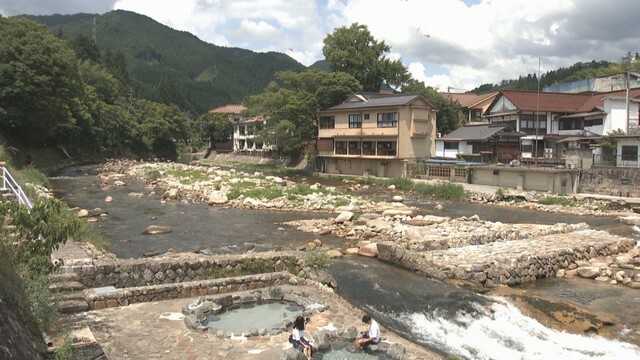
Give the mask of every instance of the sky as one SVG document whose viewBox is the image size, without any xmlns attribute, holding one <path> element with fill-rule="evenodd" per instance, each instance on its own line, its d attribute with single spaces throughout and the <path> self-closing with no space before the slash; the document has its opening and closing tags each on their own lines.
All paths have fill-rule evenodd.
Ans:
<svg viewBox="0 0 640 360">
<path fill-rule="evenodd" d="M 358 23 L 366 25 L 376 40 L 383 41 L 392 48 L 389 57 L 402 60 L 414 78 L 442 91 L 463 92 L 487 83 L 495 84 L 503 80 L 570 66 L 576 63 L 605 60 L 619 63 L 626 53 L 640 51 L 640 3 L 636 0 L 132 0 L 0 0 L 0 15 L 11 16 L 23 14 L 38 15 L 86 13 L 100 14 L 116 9 L 128 10 L 148 16 L 174 29 L 191 32 L 202 40 L 219 46 L 238 47 L 258 52 L 275 51 L 285 53 L 306 66 L 324 58 L 322 51 L 324 38 L 336 28 Z"/>
</svg>

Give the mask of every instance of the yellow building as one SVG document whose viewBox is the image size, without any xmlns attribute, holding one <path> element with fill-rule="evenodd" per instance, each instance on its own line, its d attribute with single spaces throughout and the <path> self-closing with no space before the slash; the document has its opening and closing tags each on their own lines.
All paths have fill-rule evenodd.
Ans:
<svg viewBox="0 0 640 360">
<path fill-rule="evenodd" d="M 320 112 L 317 146 L 323 172 L 339 174 L 364 175 L 372 175 L 384 177 L 406 176 L 406 164 L 435 156 L 436 120 L 436 109 L 426 98 L 419 94 L 400 93 L 396 94 L 374 93 L 360 93 L 352 96 L 342 103 Z"/>
</svg>

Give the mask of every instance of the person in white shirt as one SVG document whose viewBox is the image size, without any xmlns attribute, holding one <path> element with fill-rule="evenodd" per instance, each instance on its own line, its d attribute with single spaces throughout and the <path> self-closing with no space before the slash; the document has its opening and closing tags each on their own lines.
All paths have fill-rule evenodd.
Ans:
<svg viewBox="0 0 640 360">
<path fill-rule="evenodd" d="M 366 332 L 363 332 L 363 336 L 361 338 L 357 338 L 355 344 L 357 348 L 366 348 L 371 345 L 378 344 L 380 341 L 380 328 L 377 322 L 370 317 L 370 316 L 365 314 L 362 318 L 362 321 L 368 325 L 368 328 Z"/>
<path fill-rule="evenodd" d="M 314 360 L 311 356 L 312 350 L 310 343 L 304 337 L 305 320 L 303 316 L 298 316 L 294 322 L 294 324 L 291 336 L 291 340 L 294 347 L 302 352 L 306 356 L 307 360 Z"/>
</svg>

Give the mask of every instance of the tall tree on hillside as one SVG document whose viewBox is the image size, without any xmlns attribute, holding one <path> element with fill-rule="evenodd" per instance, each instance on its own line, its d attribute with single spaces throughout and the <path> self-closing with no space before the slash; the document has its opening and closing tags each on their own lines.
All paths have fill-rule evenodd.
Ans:
<svg viewBox="0 0 640 360">
<path fill-rule="evenodd" d="M 423 83 L 412 78 L 407 85 L 402 88 L 403 92 L 411 92 L 420 93 L 432 103 L 438 110 L 436 121 L 437 132 L 444 134 L 447 134 L 460 127 L 463 123 L 462 111 L 459 103 L 443 97 L 435 88 L 427 86 Z"/>
<path fill-rule="evenodd" d="M 226 114 L 216 113 L 205 113 L 196 119 L 193 125 L 193 130 L 192 132 L 193 136 L 199 139 L 208 139 L 209 144 L 205 158 L 209 156 L 214 149 L 216 144 L 227 141 L 230 137 L 233 131 L 233 125 Z"/>
<path fill-rule="evenodd" d="M 78 63 L 74 53 L 64 41 L 50 34 L 44 26 L 23 18 L 10 18 L 0 17 L 0 132 L 13 142 L 31 145 L 53 144 L 55 138 L 65 127 L 75 125 L 76 120 L 74 116 L 83 93 L 84 88 L 78 72 Z"/>
<path fill-rule="evenodd" d="M 386 57 L 391 48 L 384 41 L 378 42 L 371 34 L 367 26 L 355 23 L 348 27 L 341 27 L 336 29 L 324 39 L 323 53 L 327 61 L 328 66 L 334 71 L 340 71 L 348 73 L 355 77 L 362 85 L 365 91 L 379 91 L 383 82 L 397 89 L 408 82 L 410 78 L 408 70 L 400 60 L 392 60 Z"/>
<path fill-rule="evenodd" d="M 328 73 L 315 69 L 300 73 L 296 73 L 288 71 L 277 73 L 276 77 L 280 84 L 273 82 L 269 84 L 263 93 L 249 98 L 246 103 L 248 108 L 247 113 L 253 115 L 264 115 L 270 117 L 259 136 L 265 144 L 276 145 L 278 153 L 283 156 L 298 157 L 302 156 L 308 142 L 316 138 L 317 132 L 317 114 L 319 110 L 335 105 L 362 88 L 356 79 L 349 74 L 338 72 Z"/>
</svg>

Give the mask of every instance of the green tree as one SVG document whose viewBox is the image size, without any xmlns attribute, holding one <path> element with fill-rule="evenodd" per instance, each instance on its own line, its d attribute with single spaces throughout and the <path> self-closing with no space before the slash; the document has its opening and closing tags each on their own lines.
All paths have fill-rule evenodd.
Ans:
<svg viewBox="0 0 640 360">
<path fill-rule="evenodd" d="M 408 70 L 400 60 L 392 60 L 386 57 L 391 48 L 384 41 L 378 42 L 370 33 L 368 27 L 354 22 L 350 27 L 341 27 L 336 29 L 324 39 L 323 53 L 327 61 L 328 66 L 334 71 L 340 71 L 348 73 L 355 77 L 362 85 L 365 91 L 378 91 L 383 83 L 387 84 L 395 88 L 401 87 L 409 81 L 410 77 Z"/>
<path fill-rule="evenodd" d="M 78 73 L 78 64 L 74 53 L 65 42 L 50 34 L 45 27 L 32 21 L 21 18 L 8 18 L 0 17 L 0 131 L 6 137 L 17 143 L 33 145 L 56 142 L 55 138 L 64 128 L 75 124 L 74 113 L 83 94 L 84 87 Z"/>
<path fill-rule="evenodd" d="M 193 129 L 192 134 L 199 139 L 204 139 L 208 140 L 209 144 L 205 157 L 208 157 L 215 148 L 215 144 L 222 142 L 228 141 L 233 131 L 233 126 L 230 120 L 226 114 L 214 113 L 205 113 L 196 119 L 193 125 Z"/>
<path fill-rule="evenodd" d="M 175 160 L 177 157 L 177 149 L 176 144 L 180 142 L 186 142 L 190 137 L 190 131 L 187 119 L 179 110 L 176 105 L 170 105 L 162 104 L 147 100 L 135 100 L 131 109 L 131 113 L 137 124 L 138 132 L 136 134 L 140 144 L 144 146 L 141 150 L 148 150 L 150 154 L 163 159 Z"/>
<path fill-rule="evenodd" d="M 442 96 L 435 88 L 427 86 L 422 82 L 412 79 L 402 88 L 403 92 L 414 92 L 422 94 L 426 98 L 438 109 L 436 124 L 437 132 L 444 134 L 447 134 L 460 127 L 463 123 L 462 110 L 459 103 Z"/>
<path fill-rule="evenodd" d="M 97 63 L 100 62 L 101 58 L 100 50 L 93 40 L 87 36 L 83 34 L 77 34 L 70 42 L 71 47 L 75 52 L 78 59 L 83 60 L 90 60 Z"/>
<path fill-rule="evenodd" d="M 125 57 L 125 53 L 120 49 L 113 51 L 109 48 L 105 50 L 103 57 L 103 63 L 107 70 L 112 74 L 125 86 L 130 86 L 130 80 L 129 76 Z"/>
<path fill-rule="evenodd" d="M 352 75 L 340 72 L 328 73 L 315 69 L 299 73 L 288 71 L 277 73 L 276 78 L 281 84 L 272 81 L 260 95 L 252 96 L 246 101 L 248 114 L 270 116 L 263 130 L 259 134 L 259 138 L 266 144 L 276 145 L 279 155 L 283 156 L 298 157 L 302 155 L 308 143 L 317 137 L 317 117 L 318 111 L 341 102 L 349 96 L 363 88 Z"/>
</svg>

